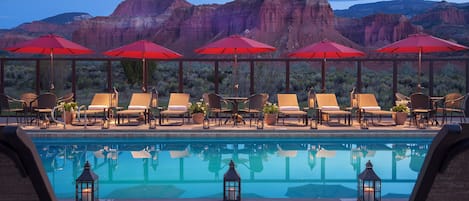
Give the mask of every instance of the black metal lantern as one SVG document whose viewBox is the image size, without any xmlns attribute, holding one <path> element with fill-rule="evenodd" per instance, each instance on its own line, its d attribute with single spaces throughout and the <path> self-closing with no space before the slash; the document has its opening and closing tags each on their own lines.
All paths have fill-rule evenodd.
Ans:
<svg viewBox="0 0 469 201">
<path fill-rule="evenodd" d="M 369 125 L 368 124 L 368 120 L 365 118 L 361 120 L 360 124 L 360 128 L 363 129 L 368 129 Z"/>
<path fill-rule="evenodd" d="M 208 116 L 208 114 L 205 114 L 204 116 L 203 125 L 203 129 L 209 129 L 210 127 L 210 122 Z"/>
<path fill-rule="evenodd" d="M 240 201 L 241 199 L 241 179 L 239 175 L 234 166 L 235 166 L 233 161 L 231 160 L 230 162 L 228 171 L 224 174 L 224 179 L 223 184 L 224 182 L 223 189 L 223 200 L 226 201 Z"/>
<path fill-rule="evenodd" d="M 259 118 L 257 122 L 257 129 L 263 129 L 264 127 L 264 119 L 262 111 L 259 115 Z"/>
<path fill-rule="evenodd" d="M 357 187 L 358 193 L 357 192 L 358 197 L 357 200 L 360 201 L 381 201 L 381 180 L 376 174 L 373 170 L 373 166 L 369 160 L 366 164 L 366 168 L 363 172 L 358 175 L 358 189 Z"/>
<path fill-rule="evenodd" d="M 312 117 L 310 123 L 310 129 L 318 129 L 318 122 L 316 118 Z"/>
<path fill-rule="evenodd" d="M 157 108 L 158 106 L 158 95 L 159 95 L 157 90 L 155 89 L 157 88 L 152 88 L 151 95 L 151 107 L 153 108 Z"/>
<path fill-rule="evenodd" d="M 157 123 L 156 119 L 152 113 L 150 113 L 149 116 L 149 129 L 156 129 L 156 125 Z"/>
<path fill-rule="evenodd" d="M 96 175 L 93 171 L 92 173 L 91 167 L 88 161 L 86 161 L 83 172 L 82 173 L 76 180 L 76 201 L 92 201 L 99 200 L 98 193 L 98 175 Z"/>
<path fill-rule="evenodd" d="M 308 92 L 308 107 L 309 109 L 313 109 L 315 108 L 315 104 L 316 94 L 314 88 L 315 87 L 311 87 L 309 91 Z"/>
</svg>

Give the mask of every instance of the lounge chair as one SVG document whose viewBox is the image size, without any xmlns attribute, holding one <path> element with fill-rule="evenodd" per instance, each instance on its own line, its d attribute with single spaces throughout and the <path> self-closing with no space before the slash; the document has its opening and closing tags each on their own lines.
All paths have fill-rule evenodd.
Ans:
<svg viewBox="0 0 469 201">
<path fill-rule="evenodd" d="M 283 117 L 283 124 L 284 122 L 284 118 L 288 118 L 289 117 L 294 116 L 302 118 L 305 126 L 309 124 L 308 123 L 307 112 L 300 110 L 296 94 L 277 94 L 278 103 L 279 109 L 279 117 Z"/>
<path fill-rule="evenodd" d="M 117 123 L 120 124 L 121 122 L 121 116 L 140 115 L 142 114 L 144 117 L 144 122 L 147 123 L 149 119 L 149 111 L 152 98 L 152 95 L 149 93 L 133 93 L 129 104 L 126 110 L 117 111 Z"/>
<path fill-rule="evenodd" d="M 349 125 L 351 125 L 351 112 L 347 111 L 341 110 L 338 104 L 337 99 L 335 94 L 316 94 L 317 107 L 318 111 L 319 123 L 320 121 L 321 125 L 324 120 L 328 122 L 330 121 L 330 117 L 333 116 L 344 116 L 345 122 Z"/>
<path fill-rule="evenodd" d="M 117 99 L 117 97 L 113 97 L 114 93 L 96 93 L 93 97 L 93 98 L 91 102 L 87 107 L 85 110 L 79 110 L 79 116 L 82 112 L 83 113 L 85 117 L 85 126 L 87 123 L 88 119 L 88 115 L 90 115 L 103 114 L 103 118 L 109 117 L 108 116 L 108 112 L 112 105 L 111 103 L 113 102 L 117 102 L 117 100 L 111 100 L 113 99 Z M 96 122 L 96 118 L 95 116 L 95 120 Z"/>
<path fill-rule="evenodd" d="M 467 170 L 469 154 L 469 124 L 463 124 L 457 125 L 445 125 L 433 139 L 430 148 L 427 153 L 419 175 L 409 200 L 412 201 L 427 201 L 440 200 L 465 201 L 469 200 L 469 192 L 466 187 L 469 186 L 469 174 L 467 174 Z"/>
<path fill-rule="evenodd" d="M 169 125 L 180 125 L 184 124 L 184 115 L 188 114 L 188 108 L 190 95 L 185 93 L 171 93 L 170 96 L 168 105 L 167 109 L 160 112 L 159 115 L 159 124 L 160 126 Z M 181 116 L 182 118 L 182 123 L 180 124 L 163 124 L 162 121 L 165 117 L 169 117 L 170 116 Z"/>
<path fill-rule="evenodd" d="M 380 119 L 382 115 L 392 116 L 395 112 L 384 110 L 381 109 L 374 94 L 357 94 L 358 112 L 359 116 L 358 121 L 360 122 L 363 120 L 367 119 L 366 115 L 370 115 L 371 119 L 371 122 L 374 123 L 373 121 L 373 117 L 377 115 Z"/>
<path fill-rule="evenodd" d="M 22 130 L 17 127 L 0 127 L 0 182 L 0 200 L 10 201 L 11 200 L 30 200 L 53 201 L 57 200 L 41 161 L 35 146 L 27 135 Z"/>
</svg>

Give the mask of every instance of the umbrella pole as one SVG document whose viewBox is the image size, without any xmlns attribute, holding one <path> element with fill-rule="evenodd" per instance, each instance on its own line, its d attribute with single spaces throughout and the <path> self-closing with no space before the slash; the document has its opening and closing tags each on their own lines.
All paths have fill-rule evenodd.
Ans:
<svg viewBox="0 0 469 201">
<path fill-rule="evenodd" d="M 147 89 L 146 82 L 146 65 L 145 58 L 142 58 L 142 72 L 143 70 L 142 74 L 143 72 L 142 77 L 142 91 L 145 92 L 146 92 L 146 87 Z"/>
<path fill-rule="evenodd" d="M 239 95 L 239 90 L 238 92 L 239 87 L 238 78 L 238 73 L 237 58 L 237 54 L 235 54 L 234 57 L 234 96 L 238 97 Z"/>
<path fill-rule="evenodd" d="M 421 92 L 421 70 L 422 60 L 421 62 L 422 58 L 422 48 L 419 49 L 418 60 L 418 79 L 417 92 Z"/>
<path fill-rule="evenodd" d="M 322 62 L 321 69 L 321 78 L 322 76 L 321 85 L 321 92 L 324 93 L 325 93 L 326 89 L 325 88 L 325 72 L 326 58 L 324 58 Z"/>
<path fill-rule="evenodd" d="M 51 49 L 50 58 L 50 77 L 51 75 L 50 80 L 50 89 L 51 93 L 53 89 L 54 91 L 55 86 L 54 88 L 54 78 L 53 63 L 53 49 Z"/>
</svg>

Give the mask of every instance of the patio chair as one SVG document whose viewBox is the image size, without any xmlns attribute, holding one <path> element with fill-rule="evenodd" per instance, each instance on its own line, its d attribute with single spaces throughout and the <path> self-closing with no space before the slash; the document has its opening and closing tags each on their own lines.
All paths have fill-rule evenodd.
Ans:
<svg viewBox="0 0 469 201">
<path fill-rule="evenodd" d="M 226 107 L 224 107 L 222 103 L 224 103 L 226 106 L 226 102 L 224 102 L 222 97 L 217 94 L 213 93 L 206 93 L 205 96 L 204 101 L 206 102 L 208 111 L 207 110 L 208 114 L 207 115 L 211 116 L 213 113 L 215 116 L 215 118 L 217 118 L 219 122 L 219 125 L 221 125 L 221 118 L 220 114 L 231 114 L 231 110 Z"/>
<path fill-rule="evenodd" d="M 9 118 L 14 112 L 16 119 L 17 123 L 21 122 L 20 121 L 19 114 L 22 113 L 24 114 L 24 102 L 20 100 L 16 99 L 4 94 L 0 94 L 0 113 L 8 115 L 7 116 L 6 121 L 6 125 L 10 124 L 9 123 Z"/>
<path fill-rule="evenodd" d="M 23 200 L 30 200 L 53 201 L 57 200 L 41 161 L 35 146 L 27 134 L 17 127 L 0 127 L 0 182 L 0 201 Z"/>
<path fill-rule="evenodd" d="M 373 116 L 378 116 L 380 120 L 383 115 L 392 116 L 395 112 L 390 111 L 382 110 L 380 105 L 378 103 L 376 98 L 374 94 L 356 94 L 357 96 L 358 112 L 359 116 L 358 121 L 360 122 L 363 120 L 367 119 L 366 115 L 370 115 L 372 124 L 376 124 L 373 121 Z"/>
<path fill-rule="evenodd" d="M 351 125 L 351 112 L 347 111 L 341 110 L 338 104 L 337 99 L 335 94 L 316 94 L 317 107 L 318 111 L 319 123 L 321 123 L 321 125 L 323 121 L 325 121 L 329 123 L 331 115 L 332 116 L 344 116 L 344 121 L 349 125 Z M 340 124 L 340 120 L 339 118 L 339 122 Z"/>
<path fill-rule="evenodd" d="M 243 113 L 248 114 L 249 116 L 249 124 L 251 127 L 252 123 L 252 118 L 256 118 L 256 122 L 257 122 L 265 104 L 266 104 L 267 100 L 263 94 L 256 94 L 249 97 L 247 103 L 246 101 L 247 107 L 248 108 L 241 109 L 240 112 Z"/>
<path fill-rule="evenodd" d="M 170 96 L 168 105 L 167 109 L 160 112 L 159 115 L 159 124 L 160 126 L 171 125 L 183 125 L 184 123 L 184 115 L 188 115 L 188 107 L 189 103 L 190 95 L 186 93 L 171 93 Z M 171 116 L 178 116 L 182 117 L 182 123 L 172 124 L 163 124 L 162 121 L 165 117 L 167 118 Z"/>
<path fill-rule="evenodd" d="M 36 122 L 38 126 L 39 124 L 40 119 L 46 120 L 51 118 L 48 117 L 49 113 L 52 117 L 53 108 L 57 106 L 57 96 L 54 94 L 50 93 L 46 93 L 38 96 L 36 100 L 30 103 L 35 103 L 33 102 L 37 101 L 37 108 L 34 109 L 34 113 L 36 114 Z M 31 105 L 30 108 L 34 108 Z"/>
<path fill-rule="evenodd" d="M 127 116 L 128 119 L 130 115 L 143 115 L 144 117 L 144 122 L 147 123 L 149 119 L 149 111 L 152 98 L 152 97 L 151 93 L 133 93 L 129 104 L 126 110 L 117 111 L 117 124 L 121 123 L 120 118 L 121 120 L 121 116 Z"/>
<path fill-rule="evenodd" d="M 63 102 L 64 103 L 69 103 L 73 101 L 74 96 L 73 92 L 70 92 L 68 93 L 63 96 L 57 98 L 57 103 L 59 104 Z"/>
<path fill-rule="evenodd" d="M 469 124 L 450 125 L 446 124 L 433 139 L 422 166 L 416 182 L 409 200 L 412 201 L 433 201 L 440 200 L 463 201 L 469 200 L 469 191 L 466 189 L 469 184 L 469 174 L 467 174 L 467 158 L 469 158 Z"/>
<path fill-rule="evenodd" d="M 430 98 L 429 96 L 421 93 L 415 93 L 410 96 L 410 112 L 411 116 L 410 118 L 409 125 L 413 124 L 412 123 L 412 120 L 414 120 L 414 124 L 417 126 L 418 125 L 418 121 L 422 120 L 426 122 L 424 123 L 427 124 L 432 116 L 433 109 Z"/>
<path fill-rule="evenodd" d="M 34 93 L 28 92 L 26 93 L 21 94 L 20 99 L 21 100 L 24 102 L 23 109 L 24 114 L 23 114 L 25 118 L 25 122 L 29 123 L 33 121 L 34 120 L 29 120 L 30 115 L 34 113 L 34 109 L 37 108 L 37 99 L 38 95 Z"/>
<path fill-rule="evenodd" d="M 308 123 L 307 112 L 300 110 L 296 94 L 277 94 L 278 103 L 279 109 L 279 118 L 283 118 L 283 123 L 285 123 L 284 120 L 286 118 L 293 116 L 299 117 L 303 119 L 303 122 L 305 126 L 309 124 Z"/>
<path fill-rule="evenodd" d="M 452 122 L 453 114 L 455 113 L 459 113 L 460 121 L 462 122 L 464 118 L 464 102 L 465 96 L 459 93 L 450 93 L 446 95 L 445 95 L 444 99 L 443 108 L 441 109 L 443 114 L 443 118 L 442 122 L 443 124 L 448 121 L 447 120 L 448 116 L 450 117 L 450 122 Z"/>
</svg>

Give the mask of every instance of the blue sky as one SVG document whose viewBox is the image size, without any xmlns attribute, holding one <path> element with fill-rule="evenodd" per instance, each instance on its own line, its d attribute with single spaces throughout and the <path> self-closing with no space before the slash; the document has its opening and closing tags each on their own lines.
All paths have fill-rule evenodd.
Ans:
<svg viewBox="0 0 469 201">
<path fill-rule="evenodd" d="M 0 15 L 0 29 L 16 27 L 22 23 L 39 20 L 59 14 L 67 12 L 87 12 L 94 16 L 105 16 L 110 15 L 117 6 L 123 0 L 0 0 L 0 8 L 2 8 Z M 352 5 L 360 3 L 376 2 L 378 0 L 329 0 L 333 9 L 345 9 Z M 229 0 L 186 0 L 195 5 L 211 3 L 217 3 L 221 4 L 231 1 Z M 459 3 L 466 2 L 469 0 L 446 0 L 450 2 L 457 2 Z"/>
</svg>

